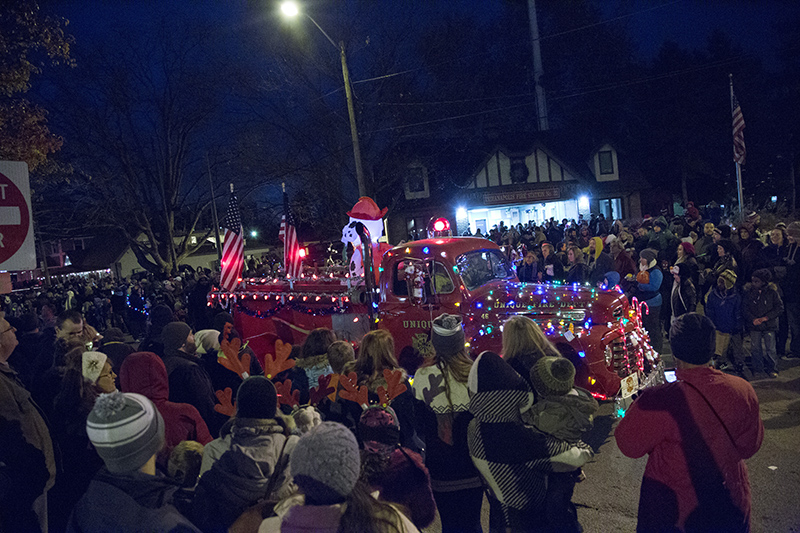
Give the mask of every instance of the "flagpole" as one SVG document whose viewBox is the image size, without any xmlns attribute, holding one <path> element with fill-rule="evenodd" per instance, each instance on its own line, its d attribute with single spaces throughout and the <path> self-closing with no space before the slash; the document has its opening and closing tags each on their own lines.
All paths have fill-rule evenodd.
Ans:
<svg viewBox="0 0 800 533">
<path fill-rule="evenodd" d="M 219 229 L 219 225 L 213 181 L 212 179 L 210 165 L 208 154 L 206 153 L 207 166 L 212 202 L 212 213 L 215 232 L 216 248 L 219 262 L 221 262 L 222 256 L 222 252 Z"/>
<path fill-rule="evenodd" d="M 740 213 L 744 213 L 743 197 L 743 193 L 741 177 L 741 167 L 738 161 L 734 159 L 736 171 L 737 187 L 738 197 L 738 201 Z M 730 96 L 731 104 L 731 111 L 734 107 L 734 93 L 733 88 L 732 73 L 729 73 Z"/>
</svg>

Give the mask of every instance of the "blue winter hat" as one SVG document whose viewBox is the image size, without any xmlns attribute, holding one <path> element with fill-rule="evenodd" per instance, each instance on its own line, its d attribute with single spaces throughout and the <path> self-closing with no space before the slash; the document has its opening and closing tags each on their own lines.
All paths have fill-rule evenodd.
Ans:
<svg viewBox="0 0 800 533">
<path fill-rule="evenodd" d="M 608 271 L 604 276 L 604 278 L 608 283 L 606 289 L 612 289 L 620 283 L 621 275 L 615 271 Z"/>
</svg>

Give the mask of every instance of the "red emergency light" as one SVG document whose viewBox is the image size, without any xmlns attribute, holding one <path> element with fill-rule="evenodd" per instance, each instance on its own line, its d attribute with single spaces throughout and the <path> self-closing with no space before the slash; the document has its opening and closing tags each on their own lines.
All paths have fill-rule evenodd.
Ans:
<svg viewBox="0 0 800 533">
<path fill-rule="evenodd" d="M 447 237 L 452 235 L 449 221 L 446 218 L 441 217 L 432 219 L 431 220 L 428 225 L 428 238 L 443 237 Z"/>
</svg>

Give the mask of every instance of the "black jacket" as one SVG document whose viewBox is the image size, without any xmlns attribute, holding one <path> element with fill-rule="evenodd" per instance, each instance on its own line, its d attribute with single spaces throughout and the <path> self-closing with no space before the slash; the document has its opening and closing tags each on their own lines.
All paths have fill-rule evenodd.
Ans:
<svg viewBox="0 0 800 533">
<path fill-rule="evenodd" d="M 180 351 L 176 351 L 163 358 L 167 370 L 169 382 L 169 401 L 179 403 L 187 403 L 196 407 L 212 435 L 217 435 L 221 427 L 228 418 L 213 410 L 216 403 L 216 396 L 209 376 L 205 369 L 201 366 L 198 358 Z"/>
<path fill-rule="evenodd" d="M 774 283 L 770 283 L 762 289 L 757 289 L 750 284 L 745 287 L 742 303 L 742 310 L 747 328 L 752 331 L 778 331 L 778 318 L 782 315 L 784 306 L 778 291 L 777 287 Z M 753 319 L 767 317 L 767 321 L 758 325 L 753 325 Z"/>
</svg>

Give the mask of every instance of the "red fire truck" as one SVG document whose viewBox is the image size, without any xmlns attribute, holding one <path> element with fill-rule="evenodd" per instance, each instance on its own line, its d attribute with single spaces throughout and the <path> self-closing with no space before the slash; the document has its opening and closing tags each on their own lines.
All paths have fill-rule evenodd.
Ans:
<svg viewBox="0 0 800 533">
<path fill-rule="evenodd" d="M 646 308 L 628 300 L 618 289 L 605 290 L 590 286 L 520 283 L 512 267 L 499 247 L 489 240 L 470 237 L 444 237 L 416 241 L 394 247 L 383 255 L 377 285 L 373 288 L 364 283 L 364 278 L 352 278 L 341 270 L 306 271 L 303 277 L 295 280 L 245 278 L 235 293 L 213 292 L 208 305 L 220 304 L 234 313 L 238 329 L 257 354 L 271 353 L 276 339 L 299 345 L 311 330 L 317 327 L 330 327 L 341 337 L 356 342 L 371 328 L 387 329 L 393 334 L 399 361 L 418 359 L 431 352 L 429 337 L 432 319 L 444 312 L 462 315 L 470 349 L 475 356 L 485 349 L 501 353 L 503 324 L 510 316 L 521 315 L 534 319 L 563 355 L 571 360 L 576 368 L 576 384 L 588 389 L 599 399 L 627 399 L 643 388 L 663 381 L 663 368 L 641 325 L 640 315 Z"/>
</svg>

